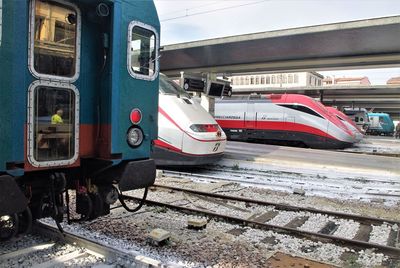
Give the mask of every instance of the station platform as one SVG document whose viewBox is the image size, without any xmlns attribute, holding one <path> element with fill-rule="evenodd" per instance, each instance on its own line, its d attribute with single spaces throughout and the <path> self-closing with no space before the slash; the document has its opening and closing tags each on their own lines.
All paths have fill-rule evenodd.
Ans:
<svg viewBox="0 0 400 268">
<path fill-rule="evenodd" d="M 320 150 L 305 148 L 290 147 L 262 144 L 238 142 L 228 141 L 224 156 L 224 160 L 242 160 L 261 163 L 278 166 L 284 166 L 293 169 L 299 168 L 306 169 L 329 169 L 333 171 L 347 172 L 351 173 L 355 172 L 360 173 L 375 173 L 382 176 L 387 175 L 400 175 L 400 158 L 378 155 L 351 153 L 343 151 Z M 372 138 L 367 137 L 357 150 L 362 151 L 367 149 L 372 151 L 378 148 L 381 152 L 385 148 L 389 149 L 398 148 L 400 153 L 400 141 L 392 139 Z"/>
</svg>

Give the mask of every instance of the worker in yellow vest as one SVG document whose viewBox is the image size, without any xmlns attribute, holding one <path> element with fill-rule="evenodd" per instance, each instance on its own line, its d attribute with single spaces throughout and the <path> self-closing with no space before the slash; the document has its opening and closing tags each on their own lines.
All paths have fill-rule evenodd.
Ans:
<svg viewBox="0 0 400 268">
<path fill-rule="evenodd" d="M 63 118 L 62 120 L 63 110 L 59 108 L 58 109 L 57 107 L 56 112 L 51 118 L 51 124 L 63 124 Z"/>
</svg>

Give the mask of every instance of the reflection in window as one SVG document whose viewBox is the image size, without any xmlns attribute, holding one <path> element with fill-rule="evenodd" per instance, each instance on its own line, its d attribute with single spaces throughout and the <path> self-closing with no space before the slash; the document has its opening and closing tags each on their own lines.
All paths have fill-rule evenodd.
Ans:
<svg viewBox="0 0 400 268">
<path fill-rule="evenodd" d="M 75 131 L 75 94 L 71 89 L 65 88 L 56 88 L 44 86 L 37 86 L 34 92 L 34 119 L 33 117 L 34 144 L 33 151 L 35 160 L 39 162 L 62 160 L 67 160 L 72 159 L 75 153 L 74 135 Z"/>
<path fill-rule="evenodd" d="M 130 67 L 133 72 L 137 74 L 145 75 L 150 77 L 154 75 L 156 70 L 156 42 L 155 33 L 152 31 L 135 25 L 132 29 L 132 36 L 130 44 Z"/>
<path fill-rule="evenodd" d="M 58 3 L 41 0 L 36 0 L 35 10 L 34 33 L 34 70 L 41 74 L 68 77 L 74 77 L 76 70 L 76 35 L 77 15 L 76 11 L 69 7 L 64 6 Z"/>
</svg>

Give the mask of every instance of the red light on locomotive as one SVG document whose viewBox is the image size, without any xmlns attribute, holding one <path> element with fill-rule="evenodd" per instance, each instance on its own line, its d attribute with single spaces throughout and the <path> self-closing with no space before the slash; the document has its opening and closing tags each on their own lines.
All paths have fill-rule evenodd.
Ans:
<svg viewBox="0 0 400 268">
<path fill-rule="evenodd" d="M 132 123 L 133 124 L 139 124 L 142 118 L 142 115 L 140 110 L 136 108 L 132 110 L 130 114 L 130 120 Z"/>
</svg>

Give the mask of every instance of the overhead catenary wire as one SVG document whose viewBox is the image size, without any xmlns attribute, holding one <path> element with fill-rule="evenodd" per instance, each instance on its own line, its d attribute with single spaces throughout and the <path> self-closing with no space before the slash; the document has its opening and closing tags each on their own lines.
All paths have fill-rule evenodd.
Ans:
<svg viewBox="0 0 400 268">
<path fill-rule="evenodd" d="M 197 13 L 187 14 L 170 18 L 166 19 L 162 19 L 159 21 L 163 22 L 189 17 L 199 15 L 211 13 L 221 11 L 235 8 L 252 5 L 258 4 L 269 1 L 271 0 L 263 0 L 261 1 L 260 1 L 248 3 L 236 5 L 220 8 L 209 10 L 198 12 Z"/>
<path fill-rule="evenodd" d="M 161 16 L 163 16 L 174 13 L 186 12 L 186 15 L 188 11 L 194 10 L 210 6 L 217 4 L 219 4 L 224 1 L 218 0 L 220 1 L 217 1 L 203 5 L 197 6 L 195 7 L 182 9 L 174 11 L 167 12 L 162 14 L 158 14 Z"/>
</svg>

